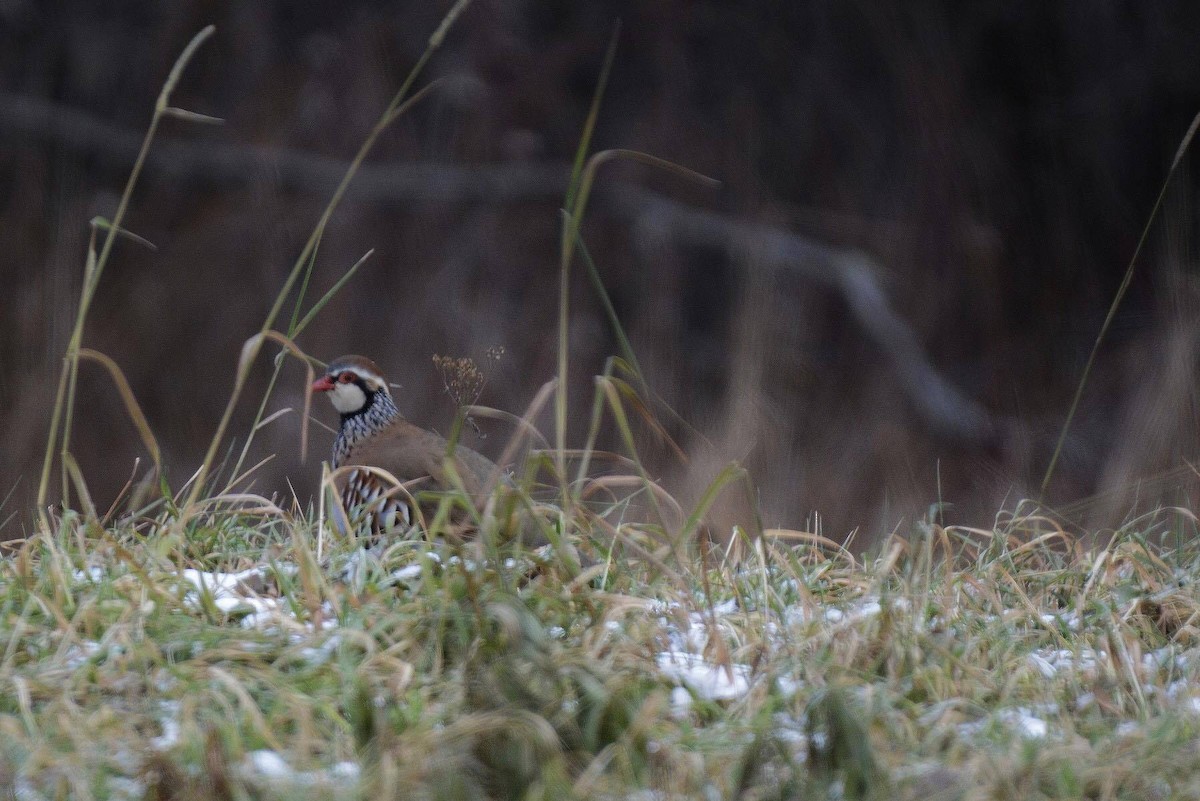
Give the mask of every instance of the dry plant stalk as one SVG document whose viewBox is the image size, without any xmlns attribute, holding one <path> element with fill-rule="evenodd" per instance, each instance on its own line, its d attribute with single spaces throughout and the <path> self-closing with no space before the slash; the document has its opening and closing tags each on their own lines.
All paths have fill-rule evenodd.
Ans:
<svg viewBox="0 0 1200 801">
<path fill-rule="evenodd" d="M 481 431 L 471 414 L 465 410 L 475 405 L 481 395 L 487 380 L 486 376 L 475 361 L 469 357 L 456 357 L 434 354 L 432 359 L 441 374 L 445 391 L 454 401 L 458 409 L 462 411 L 466 422 L 480 439 L 486 438 L 486 434 Z M 485 358 L 494 363 L 498 362 L 505 353 L 504 346 L 491 346 L 485 353 Z"/>
</svg>

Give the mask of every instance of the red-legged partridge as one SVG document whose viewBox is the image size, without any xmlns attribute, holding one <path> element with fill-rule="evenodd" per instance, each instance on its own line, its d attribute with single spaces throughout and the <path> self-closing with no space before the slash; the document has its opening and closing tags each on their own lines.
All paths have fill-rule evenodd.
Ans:
<svg viewBox="0 0 1200 801">
<path fill-rule="evenodd" d="M 389 530 L 407 528 L 415 521 L 406 495 L 394 488 L 388 480 L 362 467 L 375 468 L 387 472 L 403 483 L 414 482 L 409 491 L 454 489 L 446 470 L 447 440 L 406 420 L 397 409 L 381 370 L 374 362 L 364 356 L 348 355 L 331 361 L 322 377 L 313 383 L 312 391 L 327 393 L 342 421 L 333 448 L 333 467 L 355 466 L 337 479 L 343 505 L 352 522 L 351 531 L 366 529 L 369 520 L 370 532 L 375 537 Z M 477 503 L 481 503 L 488 484 L 500 472 L 490 460 L 473 450 L 460 445 L 455 448 L 453 466 L 465 490 Z"/>
</svg>

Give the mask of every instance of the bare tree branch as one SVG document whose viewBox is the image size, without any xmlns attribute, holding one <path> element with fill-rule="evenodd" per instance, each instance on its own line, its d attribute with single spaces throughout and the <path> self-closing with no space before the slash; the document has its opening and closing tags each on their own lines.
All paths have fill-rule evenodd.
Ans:
<svg viewBox="0 0 1200 801">
<path fill-rule="evenodd" d="M 685 205 L 639 187 L 626 185 L 619 190 L 626 215 L 637 220 L 638 224 L 696 245 L 709 246 L 781 271 L 790 272 L 836 291 L 847 303 L 855 319 L 867 336 L 888 356 L 906 394 L 918 414 L 939 433 L 959 439 L 984 442 L 996 434 L 996 424 L 986 409 L 959 390 L 933 366 L 913 330 L 892 308 L 878 278 L 881 272 L 877 264 L 862 252 L 832 247 L 775 227 L 735 220 L 714 212 Z"/>
<path fill-rule="evenodd" d="M 520 163 L 475 167 L 423 163 L 379 164 L 363 165 L 349 191 L 357 200 L 448 202 L 500 202 L 518 199 L 560 199 L 565 192 L 567 173 L 564 165 Z M 147 158 L 146 170 L 163 179 L 210 187 L 243 186 L 249 177 L 269 170 L 284 190 L 322 195 L 341 181 L 348 164 L 344 161 L 289 149 L 210 141 L 187 141 L 161 136 Z M 0 132 L 52 141 L 124 168 L 136 158 L 142 135 L 84 112 L 28 97 L 0 92 Z"/>
</svg>

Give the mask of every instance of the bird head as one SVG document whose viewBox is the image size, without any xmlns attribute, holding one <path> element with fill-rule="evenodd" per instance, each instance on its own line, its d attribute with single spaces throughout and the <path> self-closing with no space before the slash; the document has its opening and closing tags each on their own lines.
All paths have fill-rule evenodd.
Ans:
<svg viewBox="0 0 1200 801">
<path fill-rule="evenodd" d="M 377 392 L 389 393 L 387 383 L 378 366 L 371 360 L 363 356 L 347 355 L 336 359 L 328 365 L 324 374 L 312 384 L 311 389 L 315 392 L 326 392 L 336 410 L 343 415 L 356 415 L 369 407 Z"/>
</svg>

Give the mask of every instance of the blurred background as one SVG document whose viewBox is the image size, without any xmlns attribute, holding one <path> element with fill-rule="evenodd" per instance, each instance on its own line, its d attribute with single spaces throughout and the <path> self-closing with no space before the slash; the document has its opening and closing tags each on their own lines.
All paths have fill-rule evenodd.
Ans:
<svg viewBox="0 0 1200 801">
<path fill-rule="evenodd" d="M 472 356 L 489 374 L 480 402 L 519 414 L 554 372 L 560 211 L 572 158 L 616 19 L 623 25 L 593 148 L 637 148 L 719 179 L 713 190 L 635 165 L 605 166 L 582 232 L 656 395 L 680 415 L 661 417 L 690 459 L 685 463 L 645 435 L 649 469 L 682 499 L 694 498 L 730 459 L 748 466 L 765 523 L 869 540 L 923 517 L 940 500 L 945 521 L 989 527 L 998 510 L 1036 496 L 1087 357 L 1178 148 L 1200 104 L 1200 4 L 1163 2 L 882 4 L 855 0 L 740 3 L 672 0 L 565 2 L 476 0 L 421 77 L 445 82 L 383 136 L 323 239 L 309 298 L 316 299 L 369 248 L 376 254 L 298 341 L 324 361 L 349 351 L 372 355 L 400 385 L 398 403 L 410 418 L 445 432 L 454 410 L 432 356 Z M 423 49 L 450 2 L 4 1 L 0 3 L 0 481 L 10 537 L 27 527 L 59 365 L 74 318 L 91 217 L 112 215 L 164 78 L 183 45 L 207 23 L 218 27 L 177 88 L 174 105 L 225 119 L 221 127 L 165 121 L 125 225 L 158 249 L 118 242 L 89 318 L 84 342 L 121 364 L 163 447 L 170 482 L 177 487 L 197 468 L 231 389 L 241 343 L 256 331 L 351 156 Z M 1164 504 L 1194 505 L 1200 305 L 1196 258 L 1195 158 L 1184 156 L 1086 390 L 1046 500 L 1070 526 L 1110 526 Z M 106 375 L 84 365 L 73 447 L 99 506 L 126 482 L 142 447 Z M 619 346 L 578 261 L 572 311 L 572 443 L 583 443 L 594 376 Z M 254 483 L 257 492 L 310 495 L 332 437 L 317 431 L 308 464 L 298 461 L 298 414 L 289 414 L 262 429 L 251 461 L 275 452 Z M 232 432 L 243 438 L 271 366 L 264 356 Z M 303 372 L 292 363 L 269 410 L 302 405 Z M 495 456 L 510 429 L 486 422 L 487 438 L 465 441 Z M 730 498 L 721 511 L 732 520 L 746 511 Z M 319 403 L 314 414 L 331 425 L 335 415 Z"/>
</svg>

